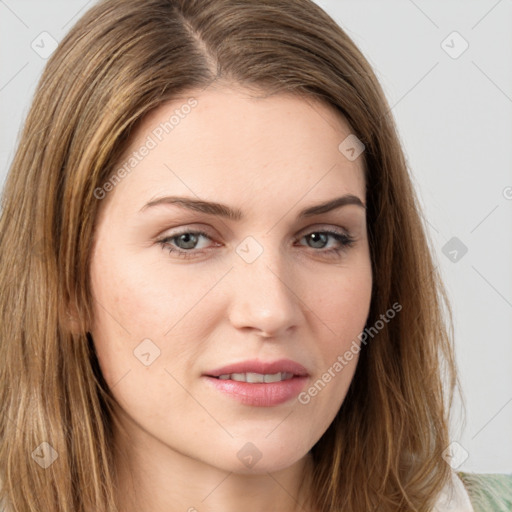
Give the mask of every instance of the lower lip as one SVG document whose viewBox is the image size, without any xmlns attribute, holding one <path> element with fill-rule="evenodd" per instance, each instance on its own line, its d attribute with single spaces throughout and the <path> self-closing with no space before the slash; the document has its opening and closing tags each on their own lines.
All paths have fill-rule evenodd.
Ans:
<svg viewBox="0 0 512 512">
<path fill-rule="evenodd" d="M 286 402 L 297 396 L 304 387 L 308 378 L 305 376 L 296 376 L 287 380 L 271 383 L 249 383 L 230 380 L 223 380 L 213 377 L 205 376 L 206 381 L 220 391 L 228 395 L 246 405 L 265 407 L 275 406 Z"/>
</svg>

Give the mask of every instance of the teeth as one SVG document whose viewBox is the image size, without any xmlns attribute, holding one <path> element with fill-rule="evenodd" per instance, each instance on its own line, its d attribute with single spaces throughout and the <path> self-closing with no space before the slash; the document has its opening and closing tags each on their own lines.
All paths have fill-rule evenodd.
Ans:
<svg viewBox="0 0 512 512">
<path fill-rule="evenodd" d="M 267 383 L 275 382 L 280 381 L 292 379 L 295 375 L 293 373 L 281 372 L 279 375 L 279 373 L 271 375 L 266 373 L 264 381 Z"/>
<path fill-rule="evenodd" d="M 262 374 L 250 372 L 245 373 L 241 373 L 225 374 L 217 377 L 221 380 L 232 380 L 240 382 L 255 383 L 270 383 L 282 381 L 291 379 L 293 377 L 293 373 L 281 372 L 274 374 Z"/>
<path fill-rule="evenodd" d="M 246 382 L 251 383 L 260 383 L 264 382 L 264 378 L 265 376 L 261 374 L 247 372 L 246 375 Z"/>
</svg>

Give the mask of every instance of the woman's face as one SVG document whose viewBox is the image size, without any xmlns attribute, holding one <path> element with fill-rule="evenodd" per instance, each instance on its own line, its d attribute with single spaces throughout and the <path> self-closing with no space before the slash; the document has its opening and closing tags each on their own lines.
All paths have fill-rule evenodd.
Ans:
<svg viewBox="0 0 512 512">
<path fill-rule="evenodd" d="M 125 168 L 94 194 L 102 199 L 91 263 L 94 321 L 90 330 L 104 377 L 117 402 L 134 447 L 143 445 L 149 457 L 176 454 L 226 470 L 240 473 L 275 471 L 289 466 L 303 458 L 331 424 L 346 394 L 358 360 L 358 335 L 364 328 L 370 305 L 372 280 L 365 214 L 365 184 L 362 158 L 349 148 L 351 129 L 334 111 L 320 103 L 285 95 L 254 99 L 243 89 L 210 88 L 159 107 L 142 121 L 117 169 Z M 336 208 L 317 207 L 346 196 L 350 198 Z M 354 357 L 342 358 L 348 350 Z"/>
</svg>

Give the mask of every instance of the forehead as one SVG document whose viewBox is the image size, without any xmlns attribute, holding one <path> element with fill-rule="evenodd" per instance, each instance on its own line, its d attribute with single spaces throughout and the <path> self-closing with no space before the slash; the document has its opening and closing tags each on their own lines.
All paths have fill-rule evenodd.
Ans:
<svg viewBox="0 0 512 512">
<path fill-rule="evenodd" d="M 323 197 L 336 192 L 357 194 L 364 197 L 364 161 L 362 156 L 354 160 L 348 159 L 338 146 L 352 133 L 352 129 L 340 113 L 330 106 L 320 101 L 289 94 L 256 97 L 245 89 L 227 88 L 210 88 L 205 91 L 194 91 L 161 105 L 146 116 L 137 127 L 118 165 L 129 169 L 129 174 L 116 188 L 115 193 L 129 200 L 148 199 L 163 192 L 180 193 L 238 204 L 268 198 L 279 199 L 287 204 L 305 195 Z"/>
</svg>

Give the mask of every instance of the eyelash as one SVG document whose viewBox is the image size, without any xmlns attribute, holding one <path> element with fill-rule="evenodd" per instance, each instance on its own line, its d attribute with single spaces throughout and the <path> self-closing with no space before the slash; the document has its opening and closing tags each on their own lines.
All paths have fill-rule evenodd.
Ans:
<svg viewBox="0 0 512 512">
<path fill-rule="evenodd" d="M 339 242 L 340 242 L 341 246 L 336 248 L 325 250 L 319 250 L 314 252 L 319 252 L 329 257 L 339 257 L 340 253 L 345 251 L 354 245 L 355 241 L 355 238 L 348 234 L 330 230 L 312 231 L 303 235 L 300 239 L 311 235 L 312 234 L 324 234 L 332 237 Z M 203 231 L 196 231 L 188 230 L 169 236 L 157 241 L 161 245 L 162 249 L 168 251 L 169 254 L 174 254 L 183 258 L 192 258 L 198 255 L 202 250 L 197 251 L 193 249 L 187 250 L 176 248 L 170 245 L 169 242 L 174 240 L 185 234 L 200 235 L 211 240 L 210 236 Z M 309 248 L 314 250 L 314 248 Z"/>
</svg>

